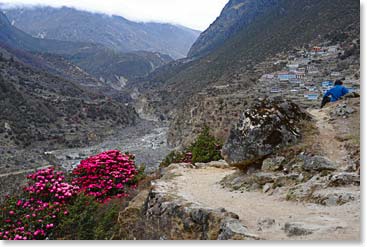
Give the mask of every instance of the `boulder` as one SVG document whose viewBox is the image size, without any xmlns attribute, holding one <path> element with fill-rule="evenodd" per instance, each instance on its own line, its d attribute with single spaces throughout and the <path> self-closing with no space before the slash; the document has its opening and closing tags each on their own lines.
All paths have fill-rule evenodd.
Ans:
<svg viewBox="0 0 367 247">
<path fill-rule="evenodd" d="M 270 171 L 268 172 L 276 171 L 280 170 L 282 166 L 282 164 L 285 160 L 285 157 L 279 156 L 278 157 L 270 158 L 265 159 L 262 164 L 262 170 L 265 171 Z"/>
<path fill-rule="evenodd" d="M 268 183 L 264 185 L 263 188 L 263 193 L 267 193 L 271 188 L 272 190 L 273 184 L 272 183 Z"/>
<path fill-rule="evenodd" d="M 296 173 L 292 173 L 290 174 L 282 175 L 278 175 L 276 178 L 274 183 L 276 187 L 291 186 L 293 186 L 297 184 L 300 178 L 300 175 Z"/>
<path fill-rule="evenodd" d="M 336 174 L 332 175 L 330 179 L 329 186 L 333 186 L 338 187 L 336 186 L 354 185 L 359 186 L 360 184 L 360 177 L 357 173 L 351 172 L 343 172 Z"/>
<path fill-rule="evenodd" d="M 351 107 L 346 104 L 348 103 L 341 103 L 340 105 L 339 103 L 331 113 L 331 116 L 334 117 L 338 116 L 341 117 L 346 117 L 351 114 L 357 111 Z"/>
<path fill-rule="evenodd" d="M 299 128 L 299 122 L 304 119 L 311 119 L 310 116 L 300 109 L 299 106 L 288 100 L 284 100 L 279 98 L 268 99 L 268 98 L 263 100 L 258 100 L 248 109 L 244 111 L 237 125 L 231 129 L 230 134 L 222 149 L 222 154 L 229 165 L 238 167 L 245 170 L 250 166 L 254 164 L 261 164 L 261 162 L 279 148 L 294 144 L 299 140 L 301 136 Z"/>
<path fill-rule="evenodd" d="M 267 217 L 263 218 L 259 218 L 257 221 L 258 231 L 262 231 L 264 229 L 268 229 L 274 226 L 276 222 L 275 219 Z"/>
<path fill-rule="evenodd" d="M 261 239 L 257 236 L 253 234 L 249 233 L 248 229 L 241 224 L 238 220 L 229 219 L 222 223 L 220 230 L 220 235 L 218 236 L 218 240 L 258 240 Z"/>
<path fill-rule="evenodd" d="M 272 183 L 276 180 L 276 176 L 272 173 L 269 173 L 259 172 L 252 175 L 253 179 L 254 182 L 259 185 L 262 186 L 268 183 Z"/>
<path fill-rule="evenodd" d="M 316 226 L 304 224 L 305 223 L 299 223 L 293 222 L 295 223 L 286 223 L 284 227 L 284 230 L 288 237 L 299 236 L 309 235 L 318 230 L 318 229 Z"/>
<path fill-rule="evenodd" d="M 316 156 L 312 157 L 306 156 L 302 165 L 302 169 L 309 172 L 314 172 L 329 171 L 333 171 L 337 169 L 336 165 L 333 162 L 326 158 L 321 156 Z"/>
<path fill-rule="evenodd" d="M 311 179 L 304 183 L 299 184 L 289 189 L 287 193 L 286 198 L 287 200 L 302 201 L 306 201 L 310 199 L 311 198 L 314 191 L 319 189 L 326 188 L 327 186 L 327 181 L 328 181 L 327 177 L 322 177 L 318 175 L 313 176 Z"/>
<path fill-rule="evenodd" d="M 355 201 L 360 199 L 360 192 L 356 190 L 354 190 L 350 188 L 331 188 L 333 189 L 319 190 L 315 191 L 310 198 L 309 201 L 323 205 L 328 206 L 333 206 L 342 205 L 352 201 Z"/>
</svg>

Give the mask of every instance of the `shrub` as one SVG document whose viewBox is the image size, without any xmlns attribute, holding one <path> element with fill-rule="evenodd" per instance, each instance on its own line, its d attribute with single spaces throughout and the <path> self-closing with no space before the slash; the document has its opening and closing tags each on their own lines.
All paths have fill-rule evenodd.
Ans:
<svg viewBox="0 0 367 247">
<path fill-rule="evenodd" d="M 220 141 L 210 134 L 210 129 L 206 126 L 205 126 L 203 131 L 202 132 L 197 138 L 195 142 L 188 148 L 188 151 L 192 153 L 192 163 L 202 162 L 205 163 L 222 159 L 221 152 L 220 154 L 221 146 Z"/>
<path fill-rule="evenodd" d="M 41 170 L 27 176 L 29 181 L 20 197 L 8 197 L 0 208 L 0 239 L 9 240 L 54 239 L 60 238 L 65 239 L 110 239 L 117 230 L 115 229 L 119 211 L 126 206 L 128 201 L 136 192 L 135 190 L 137 183 L 147 179 L 144 174 L 144 167 L 137 171 L 134 164 L 134 156 L 127 154 L 122 155 L 120 151 L 113 150 L 89 158 L 81 162 L 77 168 L 73 170 L 73 179 L 72 184 L 67 183 L 64 174 L 56 171 L 52 168 Z"/>
<path fill-rule="evenodd" d="M 194 163 L 201 162 L 205 163 L 222 159 L 221 152 L 220 154 L 221 146 L 220 141 L 210 134 L 209 127 L 205 126 L 203 131 L 197 138 L 194 143 L 182 152 L 178 151 L 173 151 L 167 155 L 165 159 L 161 162 L 160 167 L 167 167 L 171 164 L 176 163 Z"/>
<path fill-rule="evenodd" d="M 94 156 L 82 161 L 73 171 L 73 184 L 77 184 L 85 194 L 95 197 L 98 202 L 105 202 L 115 197 L 119 198 L 127 196 L 126 187 L 135 187 L 131 183 L 137 173 L 134 162 L 134 156 L 127 154 L 121 154 L 121 152 L 117 150 L 110 151 Z"/>
<path fill-rule="evenodd" d="M 67 215 L 66 203 L 70 201 L 76 194 L 79 188 L 65 182 L 65 178 L 62 172 L 55 172 L 53 168 L 49 168 L 32 173 L 27 177 L 30 181 L 24 189 L 24 192 L 20 198 L 8 197 L 0 210 L 0 239 L 9 240 L 19 240 L 44 239 L 52 237 L 53 229 L 57 226 L 61 219 Z"/>
<path fill-rule="evenodd" d="M 172 151 L 172 152 L 168 154 L 164 160 L 160 163 L 160 167 L 167 167 L 171 164 L 176 163 L 181 163 L 185 156 L 185 154 L 181 152 L 177 151 Z"/>
<path fill-rule="evenodd" d="M 107 240 L 111 239 L 118 229 L 117 222 L 118 214 L 124 205 L 120 200 L 110 201 L 104 204 L 96 202 L 94 197 L 88 196 L 82 193 L 72 200 L 68 206 L 68 217 L 64 217 L 58 226 L 55 230 L 55 239 L 72 240 Z"/>
</svg>

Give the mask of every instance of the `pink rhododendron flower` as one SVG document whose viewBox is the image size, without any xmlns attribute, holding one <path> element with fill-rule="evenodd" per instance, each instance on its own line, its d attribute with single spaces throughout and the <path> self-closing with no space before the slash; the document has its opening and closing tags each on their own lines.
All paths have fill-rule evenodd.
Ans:
<svg viewBox="0 0 367 247">
<path fill-rule="evenodd" d="M 97 201 L 104 202 L 114 197 L 126 196 L 126 193 L 124 184 L 132 183 L 137 172 L 134 161 L 134 156 L 127 154 L 123 154 L 117 150 L 111 150 L 89 158 L 81 162 L 73 171 L 74 178 L 72 183 L 79 185 L 81 190 L 87 194 L 96 197 Z"/>
</svg>

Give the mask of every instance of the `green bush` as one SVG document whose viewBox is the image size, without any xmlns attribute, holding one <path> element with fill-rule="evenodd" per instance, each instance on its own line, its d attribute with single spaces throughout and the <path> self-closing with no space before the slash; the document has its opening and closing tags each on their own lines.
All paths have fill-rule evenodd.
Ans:
<svg viewBox="0 0 367 247">
<path fill-rule="evenodd" d="M 90 197 L 80 193 L 68 207 L 68 217 L 64 217 L 63 219 L 55 230 L 55 239 L 72 240 L 107 240 L 112 239 L 114 234 L 118 231 L 117 226 L 118 213 L 125 204 L 121 203 L 121 199 L 103 204 L 96 202 L 93 197 Z"/>
<path fill-rule="evenodd" d="M 210 134 L 210 130 L 209 127 L 205 126 L 202 132 L 197 138 L 193 144 L 187 148 L 183 152 L 177 151 L 173 151 L 165 158 L 163 162 L 161 162 L 160 167 L 166 167 L 174 163 L 195 163 L 200 162 L 205 163 L 222 159 L 221 152 L 221 146 L 222 146 L 220 141 Z"/>
<path fill-rule="evenodd" d="M 202 132 L 197 138 L 195 142 L 188 148 L 188 151 L 192 153 L 192 163 L 195 163 L 200 162 L 205 163 L 222 159 L 221 152 L 221 145 L 220 141 L 210 134 L 210 132 L 209 127 L 205 126 Z"/>
<path fill-rule="evenodd" d="M 171 164 L 175 163 L 179 163 L 184 159 L 185 155 L 183 152 L 176 151 L 172 151 L 172 152 L 168 154 L 164 160 L 160 163 L 160 167 L 167 167 Z"/>
</svg>

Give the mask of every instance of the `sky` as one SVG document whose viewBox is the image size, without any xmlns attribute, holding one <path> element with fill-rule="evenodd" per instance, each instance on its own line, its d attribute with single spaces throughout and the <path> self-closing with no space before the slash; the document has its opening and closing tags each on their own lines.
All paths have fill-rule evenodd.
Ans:
<svg viewBox="0 0 367 247">
<path fill-rule="evenodd" d="M 150 21 L 159 22 L 178 24 L 198 30 L 203 31 L 216 19 L 225 5 L 230 0 L 0 0 L 0 3 L 15 5 L 45 5 L 55 7 L 63 7 L 61 6 L 73 7 L 82 10 L 86 10 L 94 12 L 99 12 L 111 15 L 119 15 L 133 21 L 139 21 L 146 22 Z"/>
</svg>

